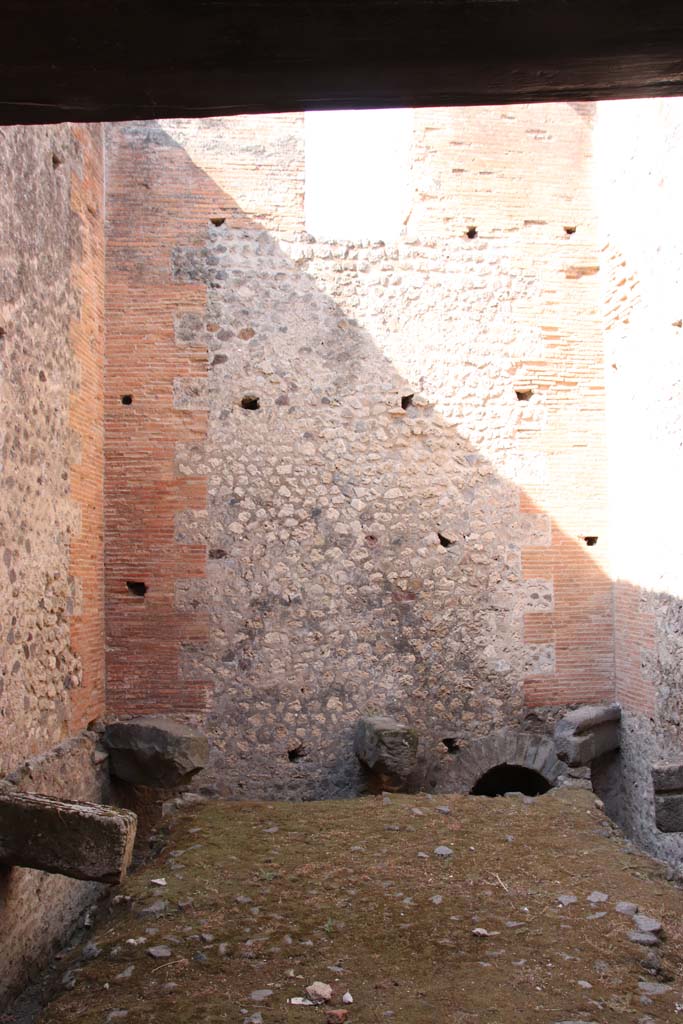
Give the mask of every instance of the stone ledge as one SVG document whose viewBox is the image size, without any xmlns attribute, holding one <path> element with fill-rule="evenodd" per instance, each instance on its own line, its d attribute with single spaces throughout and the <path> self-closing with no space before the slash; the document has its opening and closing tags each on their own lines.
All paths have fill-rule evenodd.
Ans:
<svg viewBox="0 0 683 1024">
<path fill-rule="evenodd" d="M 609 705 L 586 705 L 568 713 L 562 717 L 555 727 L 554 738 L 558 758 L 573 768 L 587 765 L 596 758 L 608 752 L 620 748 L 620 733 L 621 709 L 617 703 Z"/>
<path fill-rule="evenodd" d="M 136 814 L 102 805 L 61 800 L 41 795 L 23 793 L 10 786 L 5 785 L 0 788 L 0 864 L 30 868 L 88 881 L 117 885 L 124 879 L 132 857 L 137 821 Z"/>
</svg>

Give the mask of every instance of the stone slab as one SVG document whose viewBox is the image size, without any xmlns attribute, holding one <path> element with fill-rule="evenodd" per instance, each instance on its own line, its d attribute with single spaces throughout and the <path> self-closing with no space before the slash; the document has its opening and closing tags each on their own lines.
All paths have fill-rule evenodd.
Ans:
<svg viewBox="0 0 683 1024">
<path fill-rule="evenodd" d="M 137 820 L 132 812 L 102 805 L 61 800 L 42 795 L 26 794 L 8 786 L 0 789 L 0 864 L 31 868 L 84 880 L 116 885 L 124 879 L 132 857 Z"/>
<path fill-rule="evenodd" d="M 556 725 L 554 737 L 558 758 L 572 767 L 585 766 L 598 757 L 608 752 L 620 748 L 620 731 L 621 709 L 617 703 L 609 705 L 587 705 L 565 714 Z"/>
<path fill-rule="evenodd" d="M 207 738 L 187 724 L 165 716 L 151 715 L 126 721 L 110 723 L 105 730 L 102 740 L 110 753 L 110 772 L 116 777 L 131 784 L 156 788 L 174 788 L 188 783 L 193 776 L 208 764 L 209 747 Z"/>
<path fill-rule="evenodd" d="M 582 734 L 593 730 L 600 725 L 612 723 L 619 723 L 621 719 L 621 708 L 619 704 L 614 703 L 607 705 L 585 705 L 567 713 L 562 718 L 560 723 L 575 734 Z"/>
</svg>

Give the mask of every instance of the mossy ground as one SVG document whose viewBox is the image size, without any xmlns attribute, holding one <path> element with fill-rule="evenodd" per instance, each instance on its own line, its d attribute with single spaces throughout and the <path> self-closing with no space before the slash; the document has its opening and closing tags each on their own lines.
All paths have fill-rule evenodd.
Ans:
<svg viewBox="0 0 683 1024">
<path fill-rule="evenodd" d="M 64 970 L 75 971 L 76 987 L 59 995 L 45 1010 L 40 1024 L 104 1024 L 108 1018 L 134 1024 L 207 1024 L 244 1021 L 259 1012 L 265 1024 L 323 1024 L 325 1008 L 293 1006 L 287 1002 L 315 980 L 333 985 L 332 1007 L 341 1007 L 342 993 L 350 990 L 349 1024 L 475 1024 L 551 1024 L 561 1021 L 623 1022 L 676 1021 L 683 998 L 682 973 L 683 892 L 665 880 L 661 866 L 630 849 L 584 790 L 558 790 L 528 803 L 519 798 L 397 796 L 314 803 L 206 803 L 175 818 L 162 854 L 132 877 L 120 891 L 131 900 L 113 905 L 91 937 L 103 951 L 95 960 L 82 961 L 80 948 L 64 959 Z M 660 972 L 653 976 L 642 963 L 649 951 L 628 940 L 631 919 L 614 911 L 619 900 L 631 901 L 664 922 Z M 638 987 L 642 981 L 669 981 L 670 990 L 649 998 Z M 140 916 L 140 910 L 156 898 L 169 902 L 159 917 Z M 164 943 L 173 953 L 167 960 L 153 960 L 147 949 Z M 586 899 L 596 889 L 608 895 L 607 903 L 593 905 Z M 454 853 L 442 859 L 433 852 L 438 845 L 448 845 Z M 252 1001 L 251 992 L 273 990 L 261 1003 Z M 578 898 L 565 908 L 557 900 L 564 893 Z M 487 938 L 473 935 L 475 927 L 489 931 Z M 128 980 L 114 980 L 132 964 Z M 165 877 L 165 888 L 152 883 Z"/>
</svg>

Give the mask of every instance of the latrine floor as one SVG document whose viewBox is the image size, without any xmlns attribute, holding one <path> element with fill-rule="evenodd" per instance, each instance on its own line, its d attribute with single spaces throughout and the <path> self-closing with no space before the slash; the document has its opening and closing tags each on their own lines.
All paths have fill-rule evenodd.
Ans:
<svg viewBox="0 0 683 1024">
<path fill-rule="evenodd" d="M 394 1024 L 510 1024 L 670 1022 L 683 1007 L 683 891 L 667 880 L 661 866 L 631 848 L 605 818 L 589 791 L 564 789 L 536 798 L 384 796 L 325 803 L 206 803 L 176 818 L 159 858 L 131 877 L 88 941 L 64 958 L 64 990 L 45 1011 L 40 1023 L 212 1024 L 218 1022 Z M 639 921 L 617 904 L 631 903 L 664 926 L 647 933 L 653 946 L 632 941 Z M 331 999 L 319 1006 L 298 1002 L 315 981 L 332 987 Z"/>
</svg>

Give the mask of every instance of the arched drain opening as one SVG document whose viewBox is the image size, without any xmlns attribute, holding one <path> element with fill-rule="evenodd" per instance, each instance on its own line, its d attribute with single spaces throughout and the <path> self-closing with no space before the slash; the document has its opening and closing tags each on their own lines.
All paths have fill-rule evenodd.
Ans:
<svg viewBox="0 0 683 1024">
<path fill-rule="evenodd" d="M 471 795 L 494 797 L 499 796 L 512 792 L 516 792 L 531 796 L 537 796 L 545 793 L 550 789 L 550 785 L 543 775 L 536 771 L 520 765 L 512 765 L 503 763 L 495 766 L 481 776 L 470 791 Z"/>
</svg>

